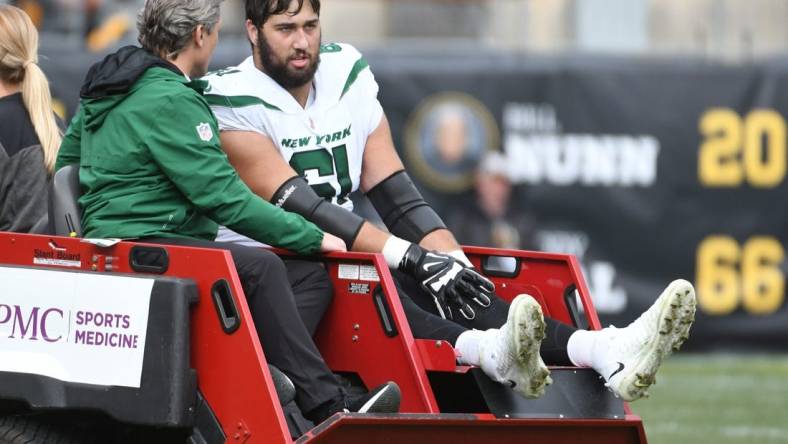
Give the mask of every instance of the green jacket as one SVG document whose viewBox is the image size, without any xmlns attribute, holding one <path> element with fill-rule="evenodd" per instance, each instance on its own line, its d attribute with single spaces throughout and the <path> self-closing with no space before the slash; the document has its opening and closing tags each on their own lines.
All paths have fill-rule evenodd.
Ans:
<svg viewBox="0 0 788 444">
<path fill-rule="evenodd" d="M 66 132 L 58 156 L 56 168 L 75 163 L 80 163 L 82 223 L 85 236 L 130 238 L 153 237 L 187 237 L 214 240 L 219 223 L 256 240 L 304 254 L 318 252 L 323 236 L 322 231 L 299 215 L 286 212 L 255 195 L 241 180 L 220 147 L 217 122 L 202 94 L 205 83 L 199 80 L 191 81 L 161 60 L 133 47 L 127 47 L 112 55 L 120 58 L 112 63 L 102 62 L 91 68 L 81 94 L 80 108 Z M 117 93 L 118 76 L 127 83 L 127 91 Z"/>
</svg>

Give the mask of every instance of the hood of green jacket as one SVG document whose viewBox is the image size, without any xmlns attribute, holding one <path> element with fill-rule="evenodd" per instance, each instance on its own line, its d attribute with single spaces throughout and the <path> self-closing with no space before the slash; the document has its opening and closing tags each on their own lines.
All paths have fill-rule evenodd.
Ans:
<svg viewBox="0 0 788 444">
<path fill-rule="evenodd" d="M 129 94 L 149 81 L 156 80 L 156 76 L 147 76 L 151 78 L 142 79 L 143 75 L 151 68 L 156 67 L 164 68 L 177 74 L 183 76 L 178 67 L 142 48 L 134 46 L 126 46 L 113 53 L 108 55 L 101 61 L 93 65 L 89 70 L 80 91 L 80 97 L 83 99 L 81 105 L 84 109 L 85 129 L 92 130 L 101 126 L 108 112 L 122 102 Z"/>
</svg>

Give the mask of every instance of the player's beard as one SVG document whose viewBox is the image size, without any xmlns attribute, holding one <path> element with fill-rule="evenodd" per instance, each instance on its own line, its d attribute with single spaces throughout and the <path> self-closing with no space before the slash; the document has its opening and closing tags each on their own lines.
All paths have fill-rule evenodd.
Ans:
<svg viewBox="0 0 788 444">
<path fill-rule="evenodd" d="M 258 35 L 258 46 L 257 44 L 258 55 L 265 73 L 280 85 L 287 90 L 300 87 L 311 81 L 314 77 L 320 63 L 320 56 L 319 49 L 313 54 L 303 51 L 288 55 L 287 59 L 283 60 L 278 60 L 273 50 L 261 32 Z M 305 54 L 309 60 L 308 66 L 300 70 L 291 69 L 288 62 L 296 56 L 302 56 Z"/>
</svg>

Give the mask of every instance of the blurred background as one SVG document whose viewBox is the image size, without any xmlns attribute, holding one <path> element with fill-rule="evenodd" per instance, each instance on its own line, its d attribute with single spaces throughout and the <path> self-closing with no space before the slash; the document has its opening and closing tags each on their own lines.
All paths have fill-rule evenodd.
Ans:
<svg viewBox="0 0 788 444">
<path fill-rule="evenodd" d="M 325 36 L 330 40 L 351 42 L 362 48 L 395 47 L 427 49 L 472 48 L 522 53 L 531 52 L 562 54 L 616 53 L 631 56 L 687 56 L 737 63 L 747 62 L 784 53 L 788 47 L 788 31 L 783 25 L 788 12 L 788 3 L 781 0 L 444 0 L 325 0 L 322 21 Z M 3 0 L 25 9 L 43 31 L 57 34 L 74 42 L 87 36 L 89 45 L 95 49 L 111 44 L 126 31 L 133 31 L 134 17 L 142 0 Z M 242 0 L 225 0 L 223 8 L 225 19 L 224 36 L 239 35 L 243 32 Z"/>
<path fill-rule="evenodd" d="M 571 253 L 580 258 L 597 310 L 604 324 L 625 325 L 647 307 L 671 279 L 683 277 L 695 283 L 700 301 L 697 320 L 685 349 L 667 363 L 650 399 L 634 404 L 652 443 L 788 443 L 788 313 L 785 290 L 788 189 L 786 182 L 786 118 L 788 111 L 788 7 L 787 0 L 323 0 L 322 19 L 324 42 L 348 42 L 363 51 L 381 88 L 379 97 L 390 120 L 398 149 L 424 194 L 465 244 Z M 89 66 L 120 45 L 135 43 L 134 17 L 141 0 L 24 0 L 11 2 L 27 10 L 42 32 L 42 66 L 50 78 L 59 113 L 67 120 L 76 110 L 79 86 Z M 217 69 L 238 63 L 250 54 L 244 34 L 242 1 L 226 0 L 223 5 L 224 27 L 213 65 Z"/>
</svg>

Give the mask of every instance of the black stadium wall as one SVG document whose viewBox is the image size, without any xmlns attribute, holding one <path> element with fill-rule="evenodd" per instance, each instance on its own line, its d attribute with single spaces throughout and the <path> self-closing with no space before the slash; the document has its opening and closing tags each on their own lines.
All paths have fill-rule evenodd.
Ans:
<svg viewBox="0 0 788 444">
<path fill-rule="evenodd" d="M 380 87 L 379 98 L 386 111 L 398 149 L 415 181 L 442 215 L 455 214 L 471 207 L 473 168 L 486 150 L 500 151 L 515 189 L 511 210 L 533 221 L 533 242 L 526 246 L 578 255 L 603 324 L 625 325 L 646 308 L 671 279 L 682 277 L 695 283 L 700 308 L 687 349 L 788 350 L 788 309 L 785 302 L 786 234 L 788 228 L 786 170 L 786 117 L 788 113 L 788 62 L 775 60 L 731 67 L 699 60 L 565 57 L 556 58 L 458 51 L 413 54 L 402 50 L 377 51 L 366 54 Z M 58 42 L 44 43 L 42 66 L 52 82 L 52 91 L 70 117 L 74 112 L 83 75 L 99 55 L 62 48 Z M 247 42 L 222 42 L 212 67 L 219 68 L 238 63 L 249 54 Z M 454 158 L 440 150 L 454 143 L 459 149 Z"/>
</svg>

